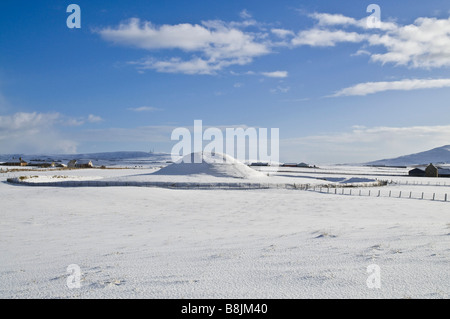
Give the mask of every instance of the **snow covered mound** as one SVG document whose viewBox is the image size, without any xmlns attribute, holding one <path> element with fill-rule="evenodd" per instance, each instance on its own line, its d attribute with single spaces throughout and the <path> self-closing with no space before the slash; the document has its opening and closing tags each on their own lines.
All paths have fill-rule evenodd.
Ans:
<svg viewBox="0 0 450 319">
<path fill-rule="evenodd" d="M 266 176 L 265 174 L 257 171 L 249 167 L 243 163 L 226 154 L 219 153 L 197 152 L 185 156 L 177 162 L 165 167 L 154 173 L 151 175 L 206 175 L 218 177 L 222 177 L 245 178 L 243 179 L 262 177 Z"/>
</svg>

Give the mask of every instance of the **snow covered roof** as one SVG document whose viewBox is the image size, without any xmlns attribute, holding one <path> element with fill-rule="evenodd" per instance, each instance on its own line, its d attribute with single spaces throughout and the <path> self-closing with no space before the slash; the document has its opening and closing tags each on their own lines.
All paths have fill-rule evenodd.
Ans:
<svg viewBox="0 0 450 319">
<path fill-rule="evenodd" d="M 420 171 L 425 172 L 425 168 L 421 167 L 416 167 L 418 168 L 414 168 L 409 171 Z"/>
<path fill-rule="evenodd" d="M 26 163 L 26 161 L 25 161 L 21 158 L 12 158 L 6 162 L 11 163 Z"/>
</svg>

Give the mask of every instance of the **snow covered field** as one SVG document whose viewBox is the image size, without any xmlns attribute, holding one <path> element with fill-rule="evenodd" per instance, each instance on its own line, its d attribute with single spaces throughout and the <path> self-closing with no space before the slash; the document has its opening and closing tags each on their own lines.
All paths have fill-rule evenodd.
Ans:
<svg viewBox="0 0 450 319">
<path fill-rule="evenodd" d="M 109 170 L 93 169 L 62 171 L 17 172 L 0 174 L 1 211 L 0 216 L 0 297 L 5 298 L 448 298 L 450 293 L 450 202 L 398 198 L 336 195 L 309 191 L 282 189 L 225 190 L 221 189 L 172 189 L 148 187 L 35 187 L 5 183 L 7 177 L 39 175 L 50 181 L 54 175 L 71 176 L 78 180 L 98 178 L 128 178 L 156 172 L 155 168 Z M 324 182 L 313 178 L 371 178 L 416 181 L 431 181 L 432 185 L 391 185 L 374 189 L 389 190 L 450 193 L 450 185 L 434 185 L 447 179 L 408 178 L 401 169 L 385 173 L 376 168 L 328 167 L 325 171 L 292 169 L 289 177 L 274 177 Z M 69 289 L 67 285 L 67 266 L 77 264 L 81 270 L 81 287 Z M 380 267 L 380 289 L 369 288 L 367 267 L 374 264 Z"/>
</svg>

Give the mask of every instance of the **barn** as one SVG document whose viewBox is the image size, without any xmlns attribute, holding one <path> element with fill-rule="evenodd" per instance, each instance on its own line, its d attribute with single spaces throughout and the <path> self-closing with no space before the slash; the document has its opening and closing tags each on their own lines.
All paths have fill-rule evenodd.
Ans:
<svg viewBox="0 0 450 319">
<path fill-rule="evenodd" d="M 78 168 L 93 168 L 93 164 L 91 160 L 77 160 L 76 164 L 74 165 Z"/>
<path fill-rule="evenodd" d="M 297 163 L 285 163 L 280 166 L 284 167 L 297 167 Z"/>
<path fill-rule="evenodd" d="M 11 160 L 7 162 L 0 164 L 3 166 L 27 166 L 28 163 L 25 161 L 20 157 L 18 160 L 14 158 Z"/>
<path fill-rule="evenodd" d="M 92 168 L 94 167 L 92 161 L 90 160 L 72 160 L 68 163 L 67 167 L 72 168 Z"/>
<path fill-rule="evenodd" d="M 425 172 L 425 177 L 439 177 L 438 170 L 438 168 L 432 164 L 430 164 L 426 167 Z"/>
<path fill-rule="evenodd" d="M 418 177 L 450 177 L 450 168 L 446 168 L 434 166 L 432 163 L 425 168 L 415 168 L 409 171 L 408 174 L 409 176 Z"/>
<path fill-rule="evenodd" d="M 420 177 L 425 177 L 425 170 L 423 169 L 417 168 L 413 168 L 415 169 L 410 170 L 408 173 L 409 176 Z"/>
</svg>

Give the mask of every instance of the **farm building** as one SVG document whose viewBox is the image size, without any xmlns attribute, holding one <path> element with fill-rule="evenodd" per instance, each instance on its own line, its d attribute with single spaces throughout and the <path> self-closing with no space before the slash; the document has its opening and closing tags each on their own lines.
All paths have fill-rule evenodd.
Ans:
<svg viewBox="0 0 450 319">
<path fill-rule="evenodd" d="M 12 160 L 1 164 L 1 165 L 6 166 L 27 166 L 28 163 L 25 161 L 20 157 L 17 161 L 17 159 L 12 159 Z"/>
<path fill-rule="evenodd" d="M 409 176 L 420 177 L 425 177 L 425 170 L 423 169 L 417 168 L 413 168 L 415 169 L 410 170 L 408 173 Z"/>
<path fill-rule="evenodd" d="M 93 168 L 93 164 L 91 160 L 71 160 L 67 165 L 67 167 L 72 168 Z"/>
<path fill-rule="evenodd" d="M 438 177 L 438 168 L 432 164 L 430 164 L 426 167 L 425 172 L 425 177 Z"/>
<path fill-rule="evenodd" d="M 283 167 L 298 167 L 309 168 L 311 167 L 307 164 L 302 162 L 303 163 L 286 163 L 281 166 Z"/>
<path fill-rule="evenodd" d="M 280 166 L 284 167 L 297 167 L 297 163 L 285 163 Z"/>
<path fill-rule="evenodd" d="M 409 171 L 408 174 L 409 176 L 420 177 L 450 177 L 450 168 L 445 168 L 434 166 L 432 163 L 425 168 L 415 168 Z"/>
<path fill-rule="evenodd" d="M 80 160 L 78 161 L 77 161 L 75 165 L 77 166 L 75 167 L 82 168 L 93 168 L 93 164 L 91 160 Z"/>
<path fill-rule="evenodd" d="M 70 160 L 67 165 L 68 168 L 75 168 L 75 165 L 77 161 L 75 160 Z"/>
</svg>

